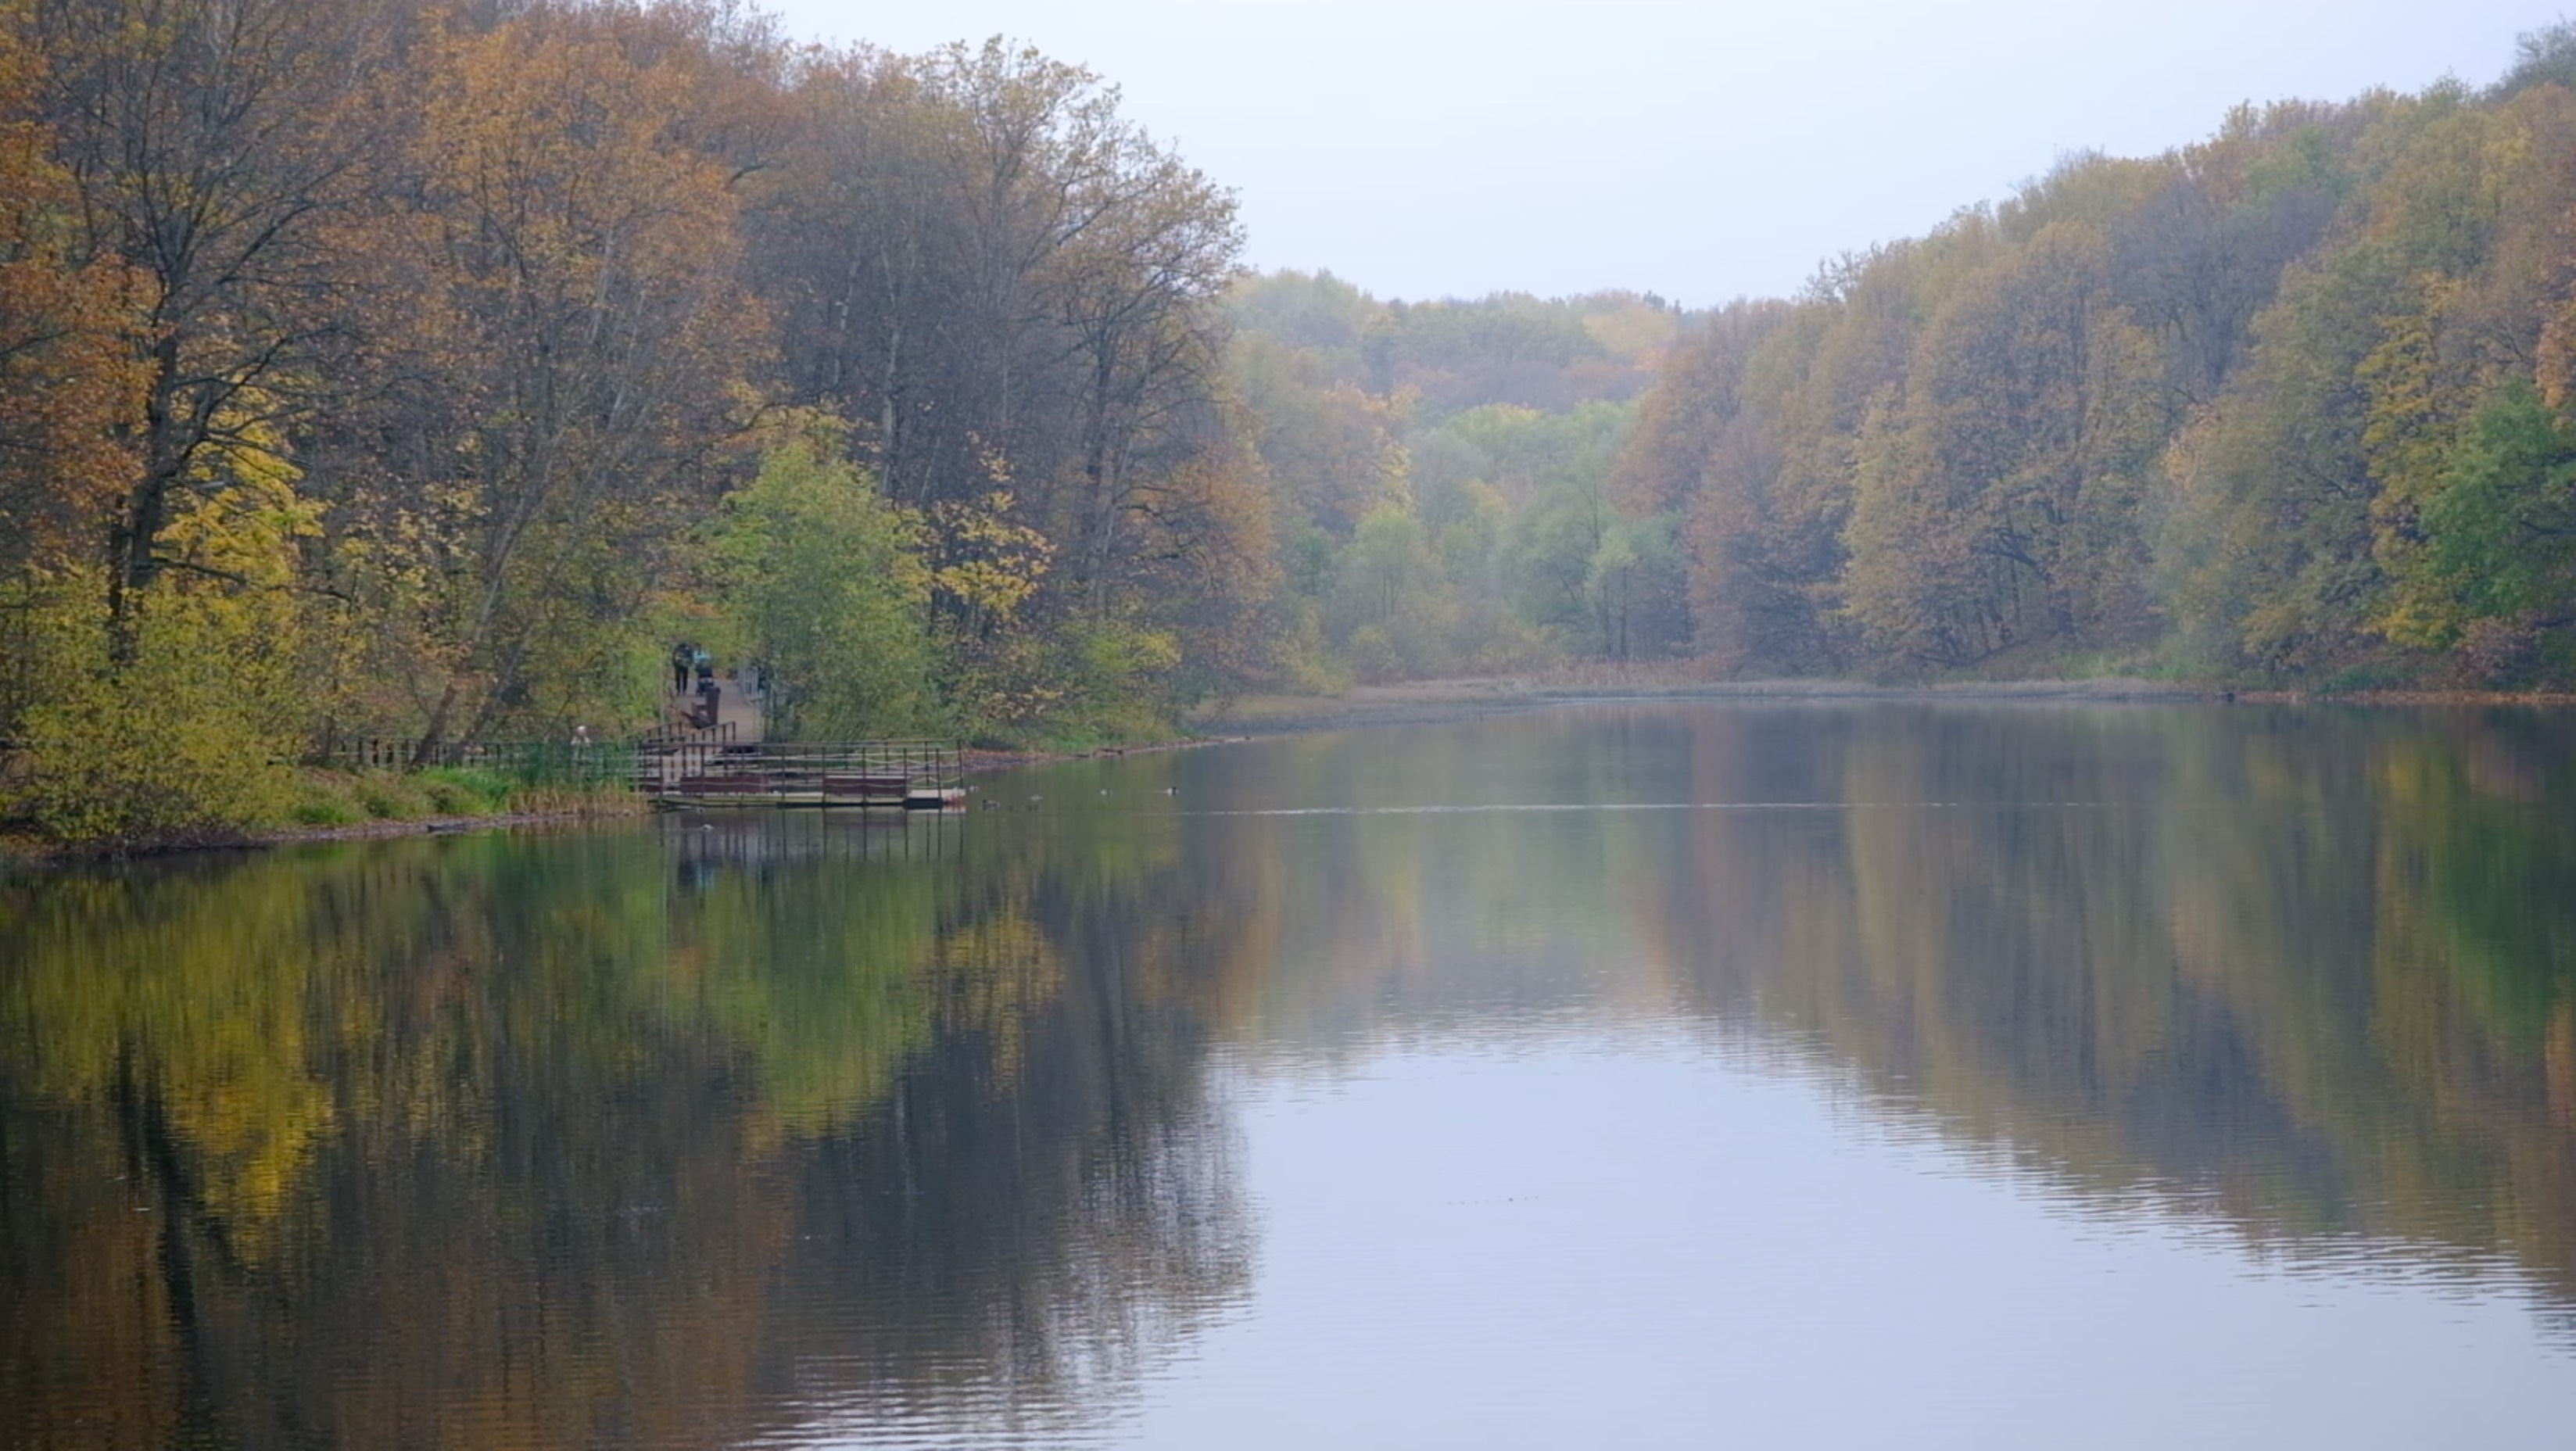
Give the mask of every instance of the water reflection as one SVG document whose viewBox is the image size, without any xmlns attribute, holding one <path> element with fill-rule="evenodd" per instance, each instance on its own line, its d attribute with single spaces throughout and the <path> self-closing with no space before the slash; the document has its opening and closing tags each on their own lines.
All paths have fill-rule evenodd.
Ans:
<svg viewBox="0 0 2576 1451">
<path fill-rule="evenodd" d="M 1718 1037 L 1813 1045 L 1860 1076 L 1885 1111 L 1928 1114 L 1953 1139 L 2002 1145 L 2100 1191 L 2177 1184 L 2260 1236 L 2384 1235 L 2514 1256 L 2576 1299 L 2576 720 L 2550 714 L 1873 706 L 1566 711 L 1488 724 L 1471 735 L 1353 738 L 1348 761 L 1310 752 L 1315 778 L 1296 786 L 1266 776 L 1228 809 L 1265 810 L 1291 800 L 1444 805 L 1454 814 L 1388 813 L 1269 829 L 1222 821 L 1223 856 L 1279 834 L 1307 836 L 1298 899 L 1329 904 L 1283 927 L 1259 1030 L 1291 1056 L 1418 1029 L 1460 1009 L 1485 1026 L 1572 1007 L 1703 1023 Z M 1574 804 L 1613 809 L 1480 811 Z"/>
<path fill-rule="evenodd" d="M 1355 1266 L 1390 1316 L 1471 1306 L 1498 1325 L 1544 1291 L 1596 1326 L 1618 1320 L 1617 1288 L 1686 1274 L 1691 1228 L 1636 1238 L 1637 1203 L 1696 1203 L 1701 1170 L 1655 1146 L 1759 1129 L 1780 1181 L 1838 1184 L 1852 1154 L 1893 1167 L 1866 1187 L 1875 1224 L 1938 1223 L 1937 1179 L 2011 1186 L 2073 1264 L 2087 1235 L 2314 1284 L 2327 1302 L 2360 1283 L 2499 1304 L 2576 1384 L 2576 798 L 2576 721 L 2535 712 L 1867 706 L 1569 708 L 1442 728 L 1317 737 L 1028 770 L 985 783 L 1013 811 L 899 821 L 753 813 L 624 829 L 339 847 L 24 879 L 0 888 L 0 1433 L 9 1445 L 259 1445 L 1188 1444 L 1227 1426 L 1174 1411 L 1227 1385 L 1229 1345 L 1288 1368 L 1352 1336 L 1320 1295 Z M 1851 1302 L 1849 1240 L 1780 1272 L 1815 1306 Z M 1590 1341 L 1558 1349 L 1566 1403 L 1598 1404 Z M 1399 1257 L 1402 1183 L 1419 1190 L 1428 1256 Z M 1536 1241 L 1584 1275 L 1493 1274 Z M 1461 1225 L 1501 1237 L 1444 1283 Z M 1776 1103 L 1796 1134 L 1726 1118 L 1745 1102 Z M 1643 1365 L 1655 1324 L 1601 1342 Z M 1781 1242 L 1823 1243 L 1802 1206 Z"/>
<path fill-rule="evenodd" d="M 850 820 L 810 820 L 344 847 L 19 883 L 5 897 L 0 1179 L 7 1236 L 0 1440 L 10 1445 L 694 1446 L 730 1443 L 819 1396 L 987 1406 L 1001 1381 L 1024 1406 L 1078 1399 L 1127 1360 L 1150 1356 L 1240 1290 L 1250 1241 L 1229 1173 L 1230 1140 L 1202 1100 L 1188 1010 L 1100 972 L 1067 979 L 1044 871 L 969 876 L 916 833 L 908 851 Z"/>
</svg>

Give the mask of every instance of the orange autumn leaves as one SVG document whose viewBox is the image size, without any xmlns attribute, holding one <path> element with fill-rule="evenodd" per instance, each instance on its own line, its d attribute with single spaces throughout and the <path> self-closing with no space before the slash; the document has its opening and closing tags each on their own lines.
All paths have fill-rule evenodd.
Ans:
<svg viewBox="0 0 2576 1451">
<path fill-rule="evenodd" d="M 137 743 L 169 737 L 164 669 L 192 671 L 212 698 L 258 697 L 208 748 L 271 762 L 316 757 L 350 736 L 497 740 L 649 725 L 660 705 L 645 662 L 736 612 L 713 540 L 769 444 L 809 414 L 832 426 L 849 480 L 924 520 L 933 584 L 909 626 L 938 641 L 912 690 L 939 729 L 987 730 L 986 701 L 1117 702 L 1119 721 L 1054 705 L 1009 727 L 1071 735 L 1156 726 L 1211 677 L 1179 662 L 1258 662 L 1271 545 L 1245 422 L 1221 379 L 1219 295 L 1241 246 L 1230 196 L 1118 115 L 1116 93 L 1091 72 L 997 44 L 914 57 L 790 45 L 756 12 L 680 3 L 552 3 L 450 14 L 395 0 L 0 0 L 0 600 L 34 643 L 0 677 L 0 741 L 18 742 L 8 778 L 137 786 L 134 761 L 61 757 L 117 719 Z M 0 818 L 45 817 L 24 793 L 0 801 Z"/>
<path fill-rule="evenodd" d="M 71 175 L 55 160 L 52 133 L 32 115 L 43 60 L 24 36 L 24 3 L 0 3 L 0 400 L 0 570 L 59 570 L 87 553 L 90 528 L 116 495 L 133 461 L 123 437 L 142 412 L 144 372 L 133 345 L 145 326 L 143 281 L 115 257 L 83 257 L 73 222 L 78 198 Z"/>
</svg>

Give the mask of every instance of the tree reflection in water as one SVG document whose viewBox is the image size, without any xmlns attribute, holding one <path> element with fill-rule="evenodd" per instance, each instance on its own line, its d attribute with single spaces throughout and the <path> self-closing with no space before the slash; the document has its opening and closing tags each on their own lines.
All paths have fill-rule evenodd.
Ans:
<svg viewBox="0 0 2576 1451">
<path fill-rule="evenodd" d="M 1067 975 L 1050 919 L 1069 910 L 1044 864 L 988 876 L 959 870 L 958 827 L 771 818 L 692 831 L 624 831 L 336 847 L 49 878 L 10 887 L 0 934 L 6 977 L 0 1179 L 6 1229 L 4 1438 L 10 1445 L 699 1445 L 732 1442 L 794 1406 L 847 1398 L 937 1399 L 1004 1383 L 1027 1405 L 1115 1378 L 1240 1292 L 1250 1237 L 1200 1084 L 1191 1006 L 1104 971 Z M 1140 899 L 1092 917 L 1119 958 L 1148 959 L 1157 912 Z M 1170 865 L 1140 860 L 1118 889 L 1150 895 Z"/>
<path fill-rule="evenodd" d="M 1278 1062 L 1329 1077 L 1391 1044 L 1500 1031 L 1686 1034 L 1824 1068 L 1861 1089 L 1859 1111 L 2006 1162 L 2077 1204 L 2137 1205 L 2226 1227 L 2275 1262 L 2379 1256 L 2469 1275 L 2505 1256 L 2536 1282 L 2563 1336 L 2576 1293 L 2576 722 L 2545 713 L 1874 705 L 1597 707 L 1051 768 L 1011 788 L 1080 808 L 894 824 L 805 815 L 304 850 L 23 878 L 0 893 L 0 1440 L 23 1445 L 709 1445 L 870 1429 L 1096 1430 L 1205 1328 L 1250 1304 L 1255 1236 L 1225 1084 Z"/>
</svg>

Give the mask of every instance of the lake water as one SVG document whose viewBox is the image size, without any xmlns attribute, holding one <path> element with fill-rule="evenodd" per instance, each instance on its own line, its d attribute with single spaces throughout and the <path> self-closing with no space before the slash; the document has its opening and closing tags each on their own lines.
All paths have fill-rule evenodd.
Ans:
<svg viewBox="0 0 2576 1451">
<path fill-rule="evenodd" d="M 2508 712 L 1863 703 L 1789 706 L 1606 704 L 1073 763 L 986 777 L 965 816 L 680 815 L 602 828 L 312 847 L 0 880 L 0 1444 L 12 1447 L 1777 1447 L 2566 1446 L 2576 1424 L 2576 715 Z"/>
</svg>

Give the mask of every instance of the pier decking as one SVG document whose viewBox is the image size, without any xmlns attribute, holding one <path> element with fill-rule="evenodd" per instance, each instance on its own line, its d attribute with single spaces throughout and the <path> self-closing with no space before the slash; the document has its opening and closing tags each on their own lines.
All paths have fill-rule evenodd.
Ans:
<svg viewBox="0 0 2576 1451">
<path fill-rule="evenodd" d="M 841 807 L 931 810 L 963 807 L 965 796 L 961 749 L 955 742 L 915 741 L 730 743 L 693 741 L 642 746 L 637 759 L 639 789 L 657 805 L 672 807 Z"/>
</svg>

